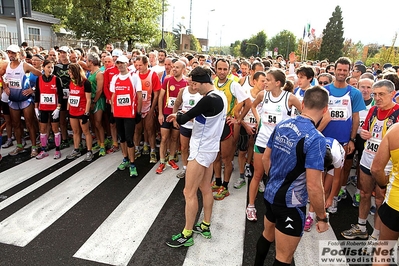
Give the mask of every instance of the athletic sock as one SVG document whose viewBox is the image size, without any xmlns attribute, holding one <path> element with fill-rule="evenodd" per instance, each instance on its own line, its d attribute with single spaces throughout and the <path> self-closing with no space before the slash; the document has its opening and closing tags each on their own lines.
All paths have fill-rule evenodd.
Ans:
<svg viewBox="0 0 399 266">
<path fill-rule="evenodd" d="M 358 218 L 358 224 L 359 228 L 361 231 L 362 232 L 366 232 L 366 221 L 367 223 L 366 219 L 364 219 Z"/>
<path fill-rule="evenodd" d="M 43 151 L 44 149 L 47 145 L 47 134 L 40 134 L 40 141 Z"/>
<path fill-rule="evenodd" d="M 225 181 L 224 180 L 222 186 L 227 190 L 228 190 L 228 186 L 229 182 Z"/>
<path fill-rule="evenodd" d="M 309 210 L 309 213 L 308 213 L 310 217 L 314 220 L 315 218 L 315 212 L 310 212 Z"/>
<path fill-rule="evenodd" d="M 216 186 L 221 186 L 222 184 L 222 182 L 221 177 L 215 177 L 215 180 Z"/>
<path fill-rule="evenodd" d="M 275 259 L 273 265 L 274 266 L 289 266 L 292 264 L 290 263 L 286 263 L 278 261 L 275 257 Z"/>
<path fill-rule="evenodd" d="M 375 239 L 379 239 L 380 231 L 381 230 L 374 229 L 374 230 L 371 236 L 375 238 Z"/>
<path fill-rule="evenodd" d="M 240 178 L 243 179 L 244 179 L 244 173 L 240 173 Z"/>
<path fill-rule="evenodd" d="M 192 230 L 190 230 L 184 229 L 182 232 L 183 236 L 186 238 L 190 237 L 192 234 Z"/>
<path fill-rule="evenodd" d="M 261 234 L 257 242 L 256 249 L 255 264 L 253 265 L 258 266 L 263 266 L 264 264 L 265 259 L 268 253 L 270 246 L 272 242 L 270 242 Z"/>
<path fill-rule="evenodd" d="M 210 223 L 208 223 L 204 221 L 203 221 L 200 226 L 202 230 L 208 230 L 210 226 Z"/>
<path fill-rule="evenodd" d="M 59 147 L 61 143 L 61 133 L 59 132 L 57 133 L 55 133 L 54 136 L 54 140 L 56 147 Z"/>
</svg>

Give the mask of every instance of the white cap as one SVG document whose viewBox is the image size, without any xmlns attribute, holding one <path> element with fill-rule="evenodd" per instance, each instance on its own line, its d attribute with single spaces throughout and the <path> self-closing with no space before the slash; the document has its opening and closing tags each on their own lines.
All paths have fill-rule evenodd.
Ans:
<svg viewBox="0 0 399 266">
<path fill-rule="evenodd" d="M 124 55 L 122 55 L 118 57 L 116 61 L 117 62 L 128 63 L 129 61 L 129 59 Z"/>
<path fill-rule="evenodd" d="M 14 53 L 16 53 L 20 52 L 20 47 L 17 45 L 13 44 L 13 45 L 8 46 L 6 50 L 6 51 L 10 51 Z"/>
<path fill-rule="evenodd" d="M 112 52 L 112 56 L 114 57 L 114 56 L 118 57 L 122 55 L 123 55 L 123 54 L 122 50 L 118 49 L 114 49 Z"/>
<path fill-rule="evenodd" d="M 69 47 L 65 46 L 61 46 L 59 49 L 59 51 L 63 51 L 64 52 L 69 53 L 70 51 Z"/>
</svg>

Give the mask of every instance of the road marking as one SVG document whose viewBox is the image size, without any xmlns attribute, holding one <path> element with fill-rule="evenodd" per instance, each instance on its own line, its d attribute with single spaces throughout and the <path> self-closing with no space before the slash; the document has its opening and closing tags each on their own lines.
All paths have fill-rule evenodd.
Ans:
<svg viewBox="0 0 399 266">
<path fill-rule="evenodd" d="M 115 171 L 121 156 L 117 154 L 115 156 L 111 155 L 98 159 L 63 182 L 34 201 L 24 207 L 1 222 L 0 223 L 0 243 L 11 244 L 17 246 L 24 247 L 42 232 L 69 210 L 77 203 L 106 179 Z M 110 167 L 103 167 L 105 162 Z"/>
<path fill-rule="evenodd" d="M 5 171 L 1 173 L 2 177 L 0 180 L 0 194 L 17 185 L 27 180 L 37 174 L 51 167 L 60 162 L 60 160 L 55 160 L 50 158 L 46 158 L 41 160 L 39 160 L 32 158 Z M 70 148 L 65 150 L 67 155 L 74 148 Z"/>
<path fill-rule="evenodd" d="M 60 175 L 64 172 L 75 166 L 84 160 L 84 155 L 79 158 L 74 160 L 71 160 L 71 162 L 54 172 L 31 185 L 27 187 L 15 194 L 0 202 L 0 210 L 4 209 L 5 208 L 18 200 L 23 197 L 50 181 L 54 178 Z"/>
<path fill-rule="evenodd" d="M 199 235 L 194 236 L 194 245 L 189 248 L 184 263 L 185 266 L 198 265 L 242 265 L 244 248 L 246 215 L 247 186 L 244 186 L 240 189 L 233 188 L 233 184 L 238 179 L 239 175 L 237 168 L 232 174 L 229 184 L 230 195 L 223 200 L 219 201 L 214 200 L 211 222 L 211 227 L 212 239 L 206 239 Z M 202 222 L 203 218 L 203 213 L 202 211 L 198 222 Z M 235 157 L 235 165 L 238 166 L 237 157 Z M 263 208 L 263 206 L 256 206 L 259 208 Z M 184 225 L 182 224 L 182 230 Z"/>
<path fill-rule="evenodd" d="M 113 265 L 127 265 L 147 233 L 162 208 L 180 179 L 176 178 L 176 171 L 169 169 L 160 175 L 155 175 L 155 171 L 158 165 L 157 163 L 119 205 L 74 255 L 74 257 Z"/>
</svg>

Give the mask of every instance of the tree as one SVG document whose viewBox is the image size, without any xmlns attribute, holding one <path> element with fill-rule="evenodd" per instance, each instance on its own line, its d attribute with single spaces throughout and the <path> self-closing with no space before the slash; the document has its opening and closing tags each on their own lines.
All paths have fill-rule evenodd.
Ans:
<svg viewBox="0 0 399 266">
<path fill-rule="evenodd" d="M 164 35 L 164 39 L 166 44 L 166 48 L 164 48 L 168 51 L 173 51 L 177 50 L 177 47 L 175 41 L 175 35 L 169 32 L 165 32 Z M 157 38 L 155 38 L 151 45 L 154 49 L 158 49 L 160 48 L 159 45 L 162 38 L 160 34 Z"/>
<path fill-rule="evenodd" d="M 95 1 L 87 0 L 66 0 L 61 6 L 57 0 L 33 0 L 32 5 L 35 10 L 48 12 L 53 14 L 60 18 L 62 24 L 75 33 L 77 38 L 85 38 L 93 40 L 98 44 L 105 44 L 109 42 L 122 42 L 127 41 L 130 45 L 134 42 L 150 42 L 153 38 L 159 34 L 158 22 L 157 18 L 162 14 L 162 5 L 161 1 L 155 0 L 99 0 Z M 40 10 L 36 8 L 45 8 Z"/>
<path fill-rule="evenodd" d="M 319 58 L 328 58 L 332 62 L 336 60 L 343 55 L 342 51 L 344 44 L 343 45 L 344 39 L 343 34 L 344 32 L 343 27 L 343 23 L 342 12 L 340 6 L 337 6 L 332 14 L 332 17 L 330 17 L 329 21 L 326 25 L 326 29 L 323 29 L 322 36 L 323 34 L 322 41 Z"/>
<path fill-rule="evenodd" d="M 346 39 L 344 43 L 343 49 L 343 56 L 350 58 L 352 61 L 353 62 L 354 62 L 361 59 L 362 55 L 363 48 L 363 44 L 360 42 L 356 43 L 353 43 L 351 39 Z"/>
<path fill-rule="evenodd" d="M 192 34 L 190 34 L 190 50 L 198 52 L 201 52 L 202 50 L 201 44 L 200 43 L 198 39 Z"/>
<path fill-rule="evenodd" d="M 263 31 L 260 31 L 249 39 L 246 39 L 242 41 L 240 50 L 241 54 L 245 57 L 256 56 L 260 56 L 265 53 L 266 47 L 267 34 Z"/>
<path fill-rule="evenodd" d="M 284 30 L 280 32 L 275 36 L 270 39 L 267 46 L 270 51 L 274 51 L 275 48 L 278 48 L 278 53 L 288 58 L 288 54 L 296 49 L 297 45 L 297 43 L 295 35 L 291 32 L 287 30 Z"/>
<path fill-rule="evenodd" d="M 236 41 L 235 42 L 231 44 L 230 49 L 230 54 L 234 56 L 234 57 L 238 57 L 242 54 L 240 53 L 241 45 L 241 41 L 238 40 Z"/>
</svg>

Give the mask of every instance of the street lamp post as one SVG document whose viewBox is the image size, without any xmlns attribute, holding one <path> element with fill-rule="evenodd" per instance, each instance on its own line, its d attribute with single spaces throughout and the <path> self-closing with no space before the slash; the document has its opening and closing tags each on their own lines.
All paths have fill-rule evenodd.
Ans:
<svg viewBox="0 0 399 266">
<path fill-rule="evenodd" d="M 209 29 L 210 13 L 216 10 L 214 9 L 210 10 L 209 10 L 208 14 L 207 29 L 207 53 L 209 53 Z"/>
<path fill-rule="evenodd" d="M 258 45 L 253 43 L 248 43 L 248 42 L 245 44 L 249 45 L 256 46 L 257 50 L 257 56 L 259 56 L 259 46 Z"/>
<path fill-rule="evenodd" d="M 220 54 L 222 54 L 222 33 L 223 27 L 226 25 L 222 25 L 221 27 L 220 34 Z"/>
</svg>

